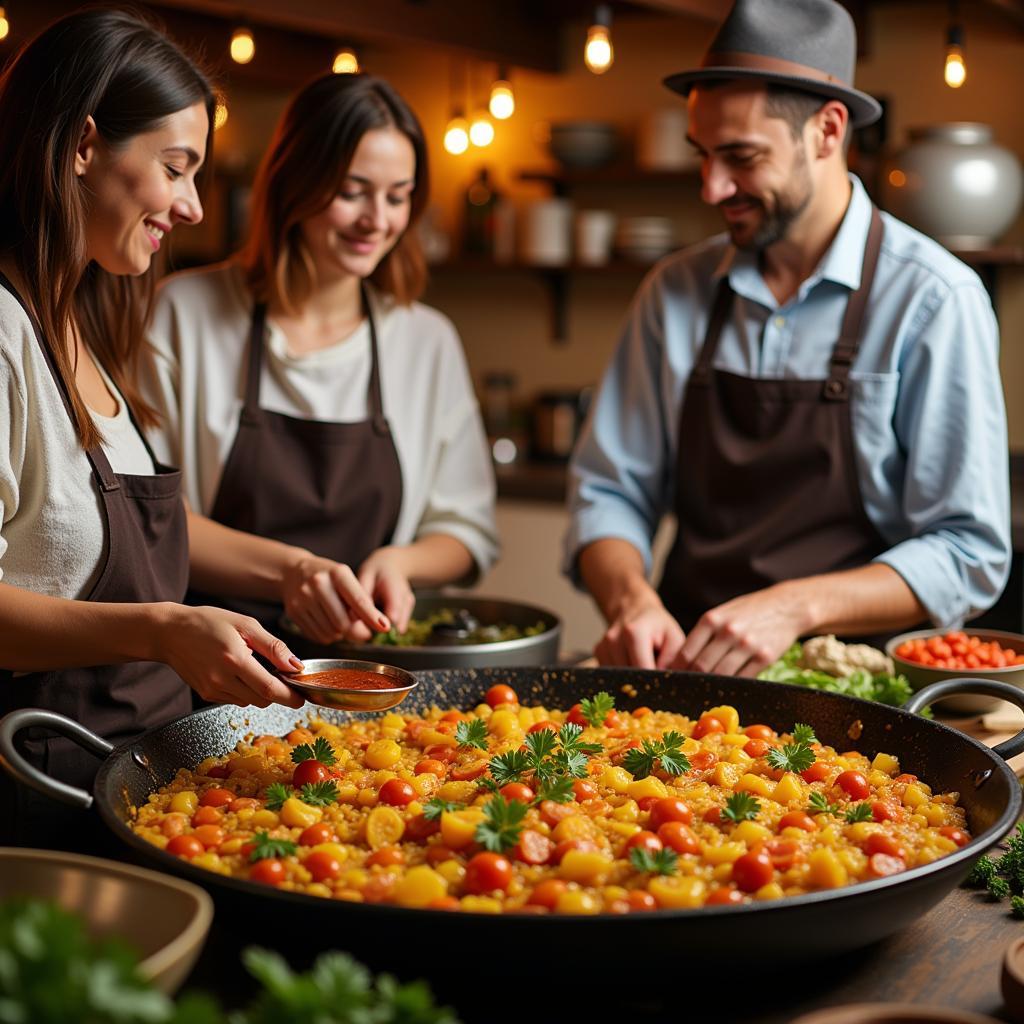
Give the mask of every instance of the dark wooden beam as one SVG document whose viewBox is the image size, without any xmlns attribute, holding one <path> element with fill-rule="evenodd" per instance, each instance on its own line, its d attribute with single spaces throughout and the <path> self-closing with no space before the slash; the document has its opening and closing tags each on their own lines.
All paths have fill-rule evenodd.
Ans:
<svg viewBox="0 0 1024 1024">
<path fill-rule="evenodd" d="M 633 0 L 633 5 L 659 10 L 668 13 L 687 16 L 710 22 L 719 22 L 723 21 L 732 5 L 732 0 Z"/>
</svg>

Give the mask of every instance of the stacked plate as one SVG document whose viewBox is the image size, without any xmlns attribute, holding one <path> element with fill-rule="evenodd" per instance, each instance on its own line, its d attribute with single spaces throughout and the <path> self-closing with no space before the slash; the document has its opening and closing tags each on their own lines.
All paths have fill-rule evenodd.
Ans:
<svg viewBox="0 0 1024 1024">
<path fill-rule="evenodd" d="M 616 248 L 620 255 L 626 259 L 642 263 L 653 263 L 672 250 L 675 240 L 673 224 L 669 218 L 658 216 L 637 216 L 624 218 L 620 222 L 616 239 Z"/>
</svg>

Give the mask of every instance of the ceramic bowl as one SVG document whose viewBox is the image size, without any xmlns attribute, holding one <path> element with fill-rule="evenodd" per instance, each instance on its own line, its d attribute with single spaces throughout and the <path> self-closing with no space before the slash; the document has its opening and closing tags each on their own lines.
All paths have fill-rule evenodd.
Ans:
<svg viewBox="0 0 1024 1024">
<path fill-rule="evenodd" d="M 990 679 L 1024 688 L 1024 665 L 1001 668 L 988 668 L 944 669 L 927 666 L 901 658 L 894 653 L 899 646 L 908 640 L 923 639 L 946 634 L 946 630 L 931 629 L 904 633 L 889 639 L 884 650 L 893 659 L 897 672 L 904 675 L 915 690 L 934 682 L 957 678 L 971 678 Z M 944 699 L 939 706 L 944 710 L 968 714 L 981 714 L 991 711 L 1002 703 L 996 698 L 970 694 Z M 1024 635 L 1004 631 L 964 629 L 967 636 L 977 636 L 984 642 L 995 640 L 1003 647 L 1012 649 L 1017 653 L 1024 653 Z"/>
<path fill-rule="evenodd" d="M 581 121 L 552 124 L 550 130 L 549 148 L 552 155 L 566 168 L 589 169 L 601 167 L 610 162 L 615 155 L 617 147 L 617 138 L 614 126 L 606 123 Z"/>
<path fill-rule="evenodd" d="M 291 674 L 278 673 L 279 677 L 309 702 L 324 707 L 363 712 L 383 711 L 398 705 L 418 684 L 416 677 L 404 669 L 380 663 L 348 659 L 306 659 L 303 672 Z M 334 687 L 311 681 L 309 677 L 316 673 L 325 673 L 334 670 L 351 670 L 373 676 L 386 685 L 375 688 L 358 688 Z"/>
<path fill-rule="evenodd" d="M 210 896 L 197 885 L 165 874 L 106 859 L 49 850 L 0 848 L 0 900 L 31 899 L 51 901 L 81 918 L 88 934 L 95 939 L 119 938 L 140 954 L 139 972 L 165 994 L 172 995 L 186 979 L 200 953 L 212 921 L 214 907 Z"/>
</svg>

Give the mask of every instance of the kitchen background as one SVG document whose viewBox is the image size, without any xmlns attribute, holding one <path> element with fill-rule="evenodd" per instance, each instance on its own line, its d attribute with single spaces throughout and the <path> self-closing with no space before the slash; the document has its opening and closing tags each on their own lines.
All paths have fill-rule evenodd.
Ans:
<svg viewBox="0 0 1024 1024">
<path fill-rule="evenodd" d="M 504 559 L 480 584 L 479 592 L 548 606 L 564 617 L 566 651 L 588 651 L 600 636 L 601 621 L 592 605 L 560 576 L 565 451 L 576 427 L 574 416 L 610 358 L 628 303 L 655 255 L 720 231 L 720 220 L 699 201 L 699 180 L 691 158 L 676 143 L 685 104 L 659 84 L 665 75 L 697 63 L 729 6 L 728 0 L 653 0 L 597 6 L 575 0 L 293 0 L 226 4 L 213 0 L 179 0 L 173 4 L 149 5 L 179 40 L 201 47 L 223 86 L 227 119 L 216 135 L 215 173 L 203 226 L 175 235 L 171 261 L 177 267 L 218 260 L 228 253 L 243 221 L 247 183 L 290 91 L 330 64 L 337 50 L 351 47 L 363 69 L 389 79 L 417 111 L 427 135 L 432 163 L 432 205 L 424 236 L 436 264 L 425 300 L 448 314 L 461 334 L 473 376 L 499 444 L 499 507 Z M 884 124 L 861 137 L 852 157 L 883 206 L 903 193 L 882 187 L 894 167 L 884 159 L 906 143 L 909 128 L 961 121 L 983 122 L 1004 148 L 1024 158 L 1024 123 L 1018 99 L 1024 92 L 1024 0 L 977 0 L 953 6 L 941 0 L 850 0 L 861 38 L 856 84 L 886 102 Z M 1021 216 L 970 257 L 992 291 L 1002 329 L 1002 373 L 1008 408 L 1011 452 L 1024 455 L 1024 409 L 1013 397 L 1024 376 L 1024 220 Z M 483 109 L 499 71 L 509 79 L 516 103 L 513 116 L 494 123 L 494 142 L 456 155 L 445 150 L 446 127 L 455 113 Z M 554 158 L 547 142 L 551 126 L 583 121 L 613 126 L 615 147 L 605 167 L 569 168 Z M 0 9 L 1 63 L 42 24 L 75 5 L 17 0 Z M 583 60 L 588 27 L 610 11 L 614 61 L 603 74 L 592 73 Z M 1014 576 L 996 613 L 998 624 L 1021 630 L 1023 529 L 1017 526 Z M 611 217 L 588 216 L 586 249 L 567 250 L 581 211 L 611 211 L 617 224 L 610 261 L 594 267 Z M 942 76 L 952 28 L 961 30 L 967 77 L 960 88 L 949 88 Z M 244 26 L 252 32 L 256 55 L 243 66 L 227 57 L 232 33 Z M 996 203 L 1014 212 L 1021 185 L 1011 169 L 996 184 Z M 607 137 L 600 128 L 575 141 L 596 161 Z M 657 548 L 663 554 L 669 534 L 663 530 Z"/>
</svg>

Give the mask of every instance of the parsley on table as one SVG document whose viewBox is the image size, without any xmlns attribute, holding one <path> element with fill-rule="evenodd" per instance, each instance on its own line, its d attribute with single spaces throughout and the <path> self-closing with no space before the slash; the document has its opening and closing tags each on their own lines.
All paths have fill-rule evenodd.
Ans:
<svg viewBox="0 0 1024 1024">
<path fill-rule="evenodd" d="M 795 724 L 792 733 L 794 742 L 798 744 L 810 745 L 818 742 L 814 729 L 810 725 L 804 724 Z"/>
<path fill-rule="evenodd" d="M 768 751 L 766 759 L 771 767 L 786 772 L 799 773 L 808 769 L 816 760 L 815 754 L 806 743 L 795 742 L 795 743 L 783 745 L 782 749 L 774 748 Z"/>
<path fill-rule="evenodd" d="M 335 782 L 331 780 L 304 784 L 298 795 L 303 802 L 312 806 L 327 806 L 338 801 L 339 793 Z"/>
<path fill-rule="evenodd" d="M 282 783 L 273 783 L 267 788 L 265 800 L 267 809 L 275 811 L 280 810 L 284 803 L 290 795 L 288 787 Z"/>
<path fill-rule="evenodd" d="M 531 760 L 527 751 L 517 749 L 495 756 L 489 763 L 489 768 L 494 780 L 499 786 L 514 781 L 520 781 L 523 774 L 531 768 Z"/>
<path fill-rule="evenodd" d="M 870 802 L 863 802 L 850 807 L 845 813 L 845 821 L 850 824 L 871 821 L 874 816 Z"/>
<path fill-rule="evenodd" d="M 1018 823 L 1016 833 L 1008 839 L 1006 852 L 997 860 L 984 855 L 976 861 L 964 883 L 966 887 L 987 889 L 989 897 L 994 900 L 1001 900 L 1011 896 L 1011 911 L 1018 917 L 1018 907 L 1024 912 L 1024 901 L 1013 902 L 1014 898 L 1024 897 L 1024 823 Z"/>
<path fill-rule="evenodd" d="M 973 865 L 964 885 L 971 888 L 986 888 L 989 881 L 996 873 L 996 864 L 989 856 L 983 855 Z"/>
<path fill-rule="evenodd" d="M 633 847 L 630 851 L 629 859 L 633 867 L 638 871 L 669 875 L 675 872 L 678 864 L 678 854 L 673 850 L 665 848 L 654 852 L 638 847 Z"/>
<path fill-rule="evenodd" d="M 685 739 L 679 732 L 671 731 L 664 734 L 660 740 L 645 739 L 641 747 L 628 750 L 623 760 L 624 767 L 633 775 L 634 779 L 642 779 L 648 777 L 658 764 L 669 775 L 680 775 L 690 770 L 691 766 L 689 760 L 681 749 Z"/>
<path fill-rule="evenodd" d="M 488 747 L 487 723 L 482 719 L 474 719 L 469 721 L 462 721 L 458 723 L 455 735 L 457 743 L 461 746 L 474 747 L 486 751 Z"/>
<path fill-rule="evenodd" d="M 484 820 L 477 825 L 474 839 L 491 852 L 502 853 L 514 846 L 518 841 L 524 825 L 523 820 L 529 808 L 527 804 L 517 800 L 506 801 L 502 796 L 496 794 L 484 807 Z"/>
<path fill-rule="evenodd" d="M 451 812 L 460 809 L 463 805 L 457 803 L 446 801 L 436 797 L 427 801 L 423 809 L 424 817 L 428 820 L 438 820 L 444 812 Z"/>
<path fill-rule="evenodd" d="M 606 691 L 601 691 L 592 698 L 584 698 L 580 703 L 580 709 L 583 716 L 592 727 L 598 727 L 603 726 L 608 713 L 614 709 L 615 699 Z"/>
<path fill-rule="evenodd" d="M 322 736 L 316 739 L 313 744 L 302 744 L 294 748 L 291 757 L 293 762 L 298 764 L 308 760 L 315 760 L 327 766 L 333 765 L 336 760 L 336 756 L 329 742 Z"/>
<path fill-rule="evenodd" d="M 831 803 L 822 792 L 814 791 L 810 796 L 807 810 L 811 815 L 823 813 L 832 814 L 837 814 L 839 810 L 838 804 Z"/>
<path fill-rule="evenodd" d="M 1011 912 L 1014 917 L 1020 919 L 1024 919 L 1024 898 L 1015 895 L 1010 897 L 1010 902 Z"/>
<path fill-rule="evenodd" d="M 760 810 L 760 803 L 748 792 L 736 792 L 731 795 L 721 813 L 722 818 L 727 818 L 737 824 L 745 820 L 754 820 Z"/>
<path fill-rule="evenodd" d="M 292 855 L 297 851 L 297 844 L 289 840 L 274 838 L 264 831 L 256 834 L 252 842 L 253 846 L 248 859 L 254 863 L 263 859 L 277 858 Z"/>
<path fill-rule="evenodd" d="M 558 803 L 568 803 L 575 800 L 575 792 L 573 786 L 573 778 L 566 776 L 555 776 L 545 781 L 541 786 L 536 798 L 537 803 L 549 800 Z"/>
</svg>

